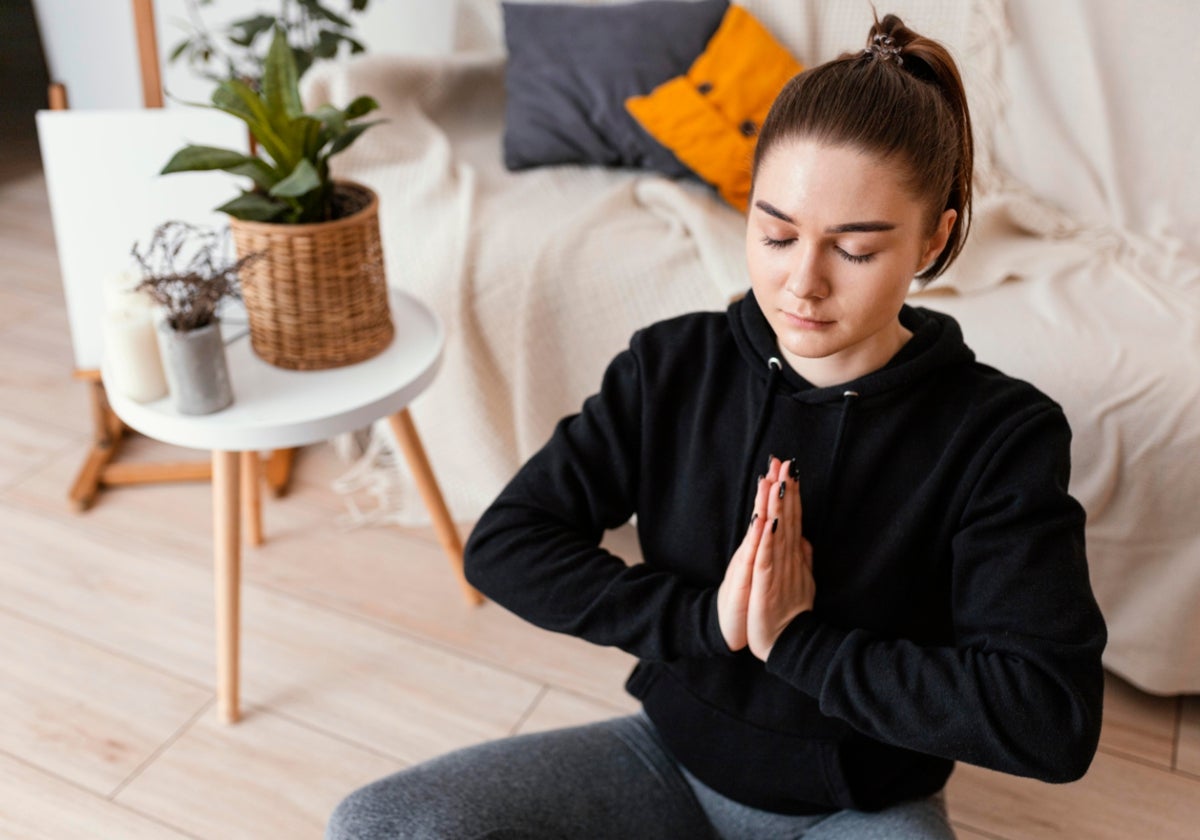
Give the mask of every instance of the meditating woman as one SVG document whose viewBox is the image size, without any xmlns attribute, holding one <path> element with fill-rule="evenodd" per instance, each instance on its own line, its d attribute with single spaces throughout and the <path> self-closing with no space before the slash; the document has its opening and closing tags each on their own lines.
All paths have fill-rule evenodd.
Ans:
<svg viewBox="0 0 1200 840">
<path fill-rule="evenodd" d="M 578 414 L 565 418 L 481 518 L 467 543 L 467 577 L 493 600 L 539 626 L 626 650 L 639 658 L 626 688 L 643 703 L 640 714 L 582 727 L 522 736 L 468 748 L 385 778 L 349 796 L 332 816 L 329 838 L 952 838 L 941 792 L 956 760 L 1058 783 L 1079 778 L 1090 765 L 1100 731 L 1105 627 L 1090 588 L 1084 548 L 1084 512 L 1068 492 L 1070 431 L 1060 406 L 1034 388 L 975 360 L 953 318 L 905 304 L 914 276 L 926 282 L 942 273 L 963 248 L 971 205 L 972 133 L 960 75 L 946 50 L 889 15 L 872 27 L 866 49 L 801 73 L 782 90 L 759 134 L 745 241 L 752 291 L 723 313 L 697 313 L 657 323 L 636 333 Z M 635 515 L 644 562 L 631 566 L 598 547 L 601 535 Z"/>
</svg>

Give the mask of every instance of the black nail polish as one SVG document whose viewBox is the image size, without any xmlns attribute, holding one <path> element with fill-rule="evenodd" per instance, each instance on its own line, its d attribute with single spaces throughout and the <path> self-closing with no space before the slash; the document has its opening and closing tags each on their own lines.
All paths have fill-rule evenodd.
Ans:
<svg viewBox="0 0 1200 840">
<path fill-rule="evenodd" d="M 779 499 L 783 499 L 785 494 L 786 486 L 786 479 L 780 483 L 779 493 L 778 494 Z"/>
<path fill-rule="evenodd" d="M 756 521 L 757 517 L 757 513 L 754 513 L 750 521 L 750 525 L 753 525 Z"/>
<path fill-rule="evenodd" d="M 760 483 L 765 477 L 765 475 L 764 474 L 760 474 L 757 479 Z"/>
<path fill-rule="evenodd" d="M 798 467 L 796 463 L 794 458 L 790 461 L 789 472 L 790 476 L 794 479 L 798 479 Z"/>
<path fill-rule="evenodd" d="M 775 456 L 773 454 L 769 454 L 768 459 L 768 469 L 770 468 L 771 464 L 773 461 Z"/>
<path fill-rule="evenodd" d="M 773 520 L 771 530 L 774 534 L 776 530 L 778 525 L 778 518 L 777 518 Z"/>
</svg>

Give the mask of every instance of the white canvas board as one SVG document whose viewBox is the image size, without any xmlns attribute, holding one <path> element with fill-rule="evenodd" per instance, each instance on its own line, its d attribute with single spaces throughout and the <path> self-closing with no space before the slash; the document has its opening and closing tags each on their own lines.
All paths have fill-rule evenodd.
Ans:
<svg viewBox="0 0 1200 840">
<path fill-rule="evenodd" d="M 39 111 L 36 121 L 77 369 L 99 368 L 103 344 L 104 287 L 116 274 L 137 267 L 130 254 L 135 241 L 145 248 L 158 224 L 173 219 L 213 226 L 227 226 L 228 218 L 212 209 L 235 197 L 248 180 L 220 172 L 157 174 L 178 148 L 190 143 L 243 150 L 247 148 L 246 125 L 230 115 L 206 109 L 85 110 Z"/>
</svg>

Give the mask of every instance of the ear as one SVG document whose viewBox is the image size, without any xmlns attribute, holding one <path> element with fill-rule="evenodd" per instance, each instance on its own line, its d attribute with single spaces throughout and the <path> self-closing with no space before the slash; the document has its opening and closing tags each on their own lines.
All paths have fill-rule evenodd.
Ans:
<svg viewBox="0 0 1200 840">
<path fill-rule="evenodd" d="M 922 271 L 929 266 L 945 247 L 958 215 L 956 210 L 948 209 L 943 212 L 933 233 L 929 240 L 919 263 L 919 271 Z"/>
</svg>

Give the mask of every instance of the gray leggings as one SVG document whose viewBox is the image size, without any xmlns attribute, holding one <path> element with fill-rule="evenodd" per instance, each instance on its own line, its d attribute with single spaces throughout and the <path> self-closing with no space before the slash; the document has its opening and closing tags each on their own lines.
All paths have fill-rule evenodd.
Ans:
<svg viewBox="0 0 1200 840">
<path fill-rule="evenodd" d="M 335 809 L 327 829 L 326 840 L 435 840 L 540 840 L 578 838 L 601 840 L 729 840 L 803 837 L 807 840 L 953 840 L 954 834 L 947 819 L 942 796 L 908 802 L 874 813 L 848 811 L 812 816 L 778 815 L 737 804 L 704 786 L 679 767 L 665 749 L 651 723 L 641 714 L 584 726 L 508 738 L 456 751 L 374 782 L 350 795 Z"/>
</svg>

